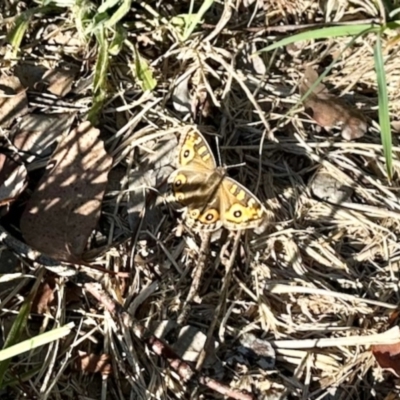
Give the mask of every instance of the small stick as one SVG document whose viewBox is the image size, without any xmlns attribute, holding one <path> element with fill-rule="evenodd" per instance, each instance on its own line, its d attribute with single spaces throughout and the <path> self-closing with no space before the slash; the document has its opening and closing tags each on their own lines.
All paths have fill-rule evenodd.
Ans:
<svg viewBox="0 0 400 400">
<path fill-rule="evenodd" d="M 190 380 L 194 380 L 212 390 L 230 398 L 238 400 L 255 400 L 254 396 L 246 392 L 233 389 L 211 378 L 199 374 L 187 363 L 179 358 L 179 356 L 165 343 L 147 330 L 145 326 L 134 321 L 130 314 L 118 303 L 105 292 L 98 283 L 89 282 L 83 285 L 84 289 L 94 297 L 98 302 L 104 306 L 107 311 L 116 318 L 121 326 L 132 328 L 134 334 L 146 344 L 153 352 L 167 360 L 168 363 L 173 370 L 175 370 L 184 382 L 188 382 Z"/>
<path fill-rule="evenodd" d="M 224 3 L 224 9 L 222 13 L 221 17 L 217 24 L 213 27 L 213 31 L 207 35 L 207 37 L 203 40 L 207 41 L 210 41 L 216 37 L 225 27 L 231 18 L 233 13 L 234 5 L 232 1 L 230 0 L 226 0 Z"/>
<path fill-rule="evenodd" d="M 196 370 L 199 371 L 202 367 L 206 358 L 208 349 L 210 344 L 213 339 L 213 333 L 218 320 L 219 316 L 222 306 L 225 302 L 226 298 L 226 293 L 228 286 L 231 271 L 236 257 L 241 235 L 241 231 L 239 229 L 236 233 L 231 254 L 228 260 L 225 259 L 224 254 L 227 249 L 229 245 L 229 240 L 225 243 L 221 250 L 221 259 L 222 263 L 226 266 L 226 270 L 225 277 L 221 290 L 220 302 L 219 303 L 215 310 L 214 317 L 212 323 L 211 323 L 207 333 L 207 339 L 203 349 L 199 355 L 196 366 Z"/>
<path fill-rule="evenodd" d="M 230 33 L 253 32 L 257 33 L 262 32 L 268 33 L 273 32 L 283 33 L 288 32 L 299 30 L 333 26 L 341 26 L 352 25 L 356 21 L 344 21 L 346 22 L 322 23 L 315 23 L 299 25 L 281 25 L 253 27 L 246 27 L 237 29 L 233 28 L 228 31 Z M 378 18 L 371 18 L 369 19 L 357 20 L 357 24 L 379 24 L 381 23 Z M 204 23 L 200 26 L 205 29 L 215 29 L 218 25 Z M 221 31 L 224 33 L 224 30 Z"/>
<path fill-rule="evenodd" d="M 193 277 L 191 286 L 185 302 L 183 306 L 180 314 L 177 319 L 178 326 L 182 326 L 186 322 L 191 308 L 190 304 L 193 300 L 197 294 L 199 289 L 201 280 L 205 269 L 206 261 L 206 257 L 208 253 L 209 249 L 211 236 L 211 232 L 207 232 L 201 235 L 202 241 L 201 246 L 199 252 L 199 257 L 197 265 L 193 273 Z"/>
</svg>

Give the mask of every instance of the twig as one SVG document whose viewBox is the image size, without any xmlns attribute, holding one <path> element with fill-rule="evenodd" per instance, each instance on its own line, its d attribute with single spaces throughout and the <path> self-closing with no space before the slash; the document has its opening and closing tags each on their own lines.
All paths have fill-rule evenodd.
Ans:
<svg viewBox="0 0 400 400">
<path fill-rule="evenodd" d="M 202 241 L 201 246 L 199 252 L 199 256 L 197 265 L 193 273 L 193 278 L 191 286 L 188 295 L 184 304 L 181 312 L 177 319 L 178 326 L 182 326 L 185 323 L 189 314 L 191 308 L 190 304 L 193 300 L 197 294 L 204 271 L 205 270 L 206 258 L 209 248 L 211 236 L 211 232 L 207 232 L 202 235 Z"/>
<path fill-rule="evenodd" d="M 208 34 L 208 36 L 203 40 L 207 41 L 210 41 L 216 37 L 224 28 L 232 17 L 233 9 L 233 4 L 232 0 L 226 0 L 224 3 L 224 9 L 220 19 L 217 24 L 218 25 L 215 25 L 212 32 Z"/>
<path fill-rule="evenodd" d="M 153 352 L 167 360 L 171 368 L 177 372 L 181 379 L 185 382 L 192 380 L 196 381 L 212 390 L 230 398 L 240 400 L 255 400 L 255 397 L 251 394 L 232 389 L 213 379 L 199 374 L 188 364 L 179 358 L 179 357 L 168 345 L 151 333 L 142 325 L 134 321 L 130 314 L 118 303 L 113 299 L 101 288 L 99 284 L 90 282 L 83 285 L 84 289 L 89 293 L 100 303 L 105 307 L 110 314 L 116 317 L 121 327 L 127 327 L 131 328 L 136 336 L 143 341 Z"/>
<path fill-rule="evenodd" d="M 372 23 L 380 24 L 379 19 L 375 18 L 366 19 L 353 21 L 349 21 L 330 23 L 317 23 L 297 25 L 282 25 L 261 27 L 247 27 L 239 29 L 231 28 L 228 33 L 234 33 L 249 32 L 260 33 L 264 32 L 268 33 L 271 32 L 275 32 L 284 33 L 299 30 L 308 30 L 314 28 L 319 28 L 333 26 L 340 26 L 353 25 L 356 21 L 358 25 L 359 24 L 365 24 Z M 200 26 L 205 29 L 215 29 L 218 25 L 204 23 Z"/>
<path fill-rule="evenodd" d="M 224 259 L 224 254 L 227 249 L 229 245 L 229 241 L 227 241 L 221 250 L 221 257 L 222 263 L 226 266 L 226 270 L 225 277 L 221 290 L 221 294 L 219 303 L 215 310 L 213 320 L 208 330 L 207 335 L 207 339 L 203 349 L 200 354 L 196 366 L 196 370 L 199 371 L 202 367 L 207 355 L 207 350 L 213 338 L 213 333 L 218 320 L 219 320 L 219 316 L 223 303 L 225 305 L 226 293 L 228 286 L 230 275 L 234 262 L 236 258 L 238 246 L 240 241 L 241 231 L 237 231 L 234 240 L 232 251 L 230 256 L 228 260 Z"/>
<path fill-rule="evenodd" d="M 264 290 L 270 293 L 282 294 L 283 293 L 297 293 L 319 295 L 324 296 L 328 296 L 360 303 L 370 304 L 391 309 L 397 309 L 398 305 L 378 301 L 370 299 L 362 298 L 352 295 L 315 288 L 310 287 L 296 286 L 291 286 L 278 283 L 269 283 L 265 285 Z"/>
<path fill-rule="evenodd" d="M 384 332 L 367 336 L 357 336 L 338 337 L 326 339 L 327 338 L 317 339 L 291 340 L 271 340 L 270 342 L 272 346 L 278 348 L 293 349 L 316 348 L 347 346 L 354 346 L 382 344 L 389 344 L 398 343 L 400 340 L 400 328 L 396 326 Z"/>
</svg>

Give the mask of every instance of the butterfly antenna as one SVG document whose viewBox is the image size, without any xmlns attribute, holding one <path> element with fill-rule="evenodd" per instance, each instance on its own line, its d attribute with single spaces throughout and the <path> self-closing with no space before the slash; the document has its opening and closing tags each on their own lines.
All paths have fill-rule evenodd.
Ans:
<svg viewBox="0 0 400 400">
<path fill-rule="evenodd" d="M 221 157 L 220 148 L 219 137 L 217 136 L 215 137 L 216 143 L 216 147 L 218 158 L 218 165 L 222 166 L 222 161 Z"/>
<path fill-rule="evenodd" d="M 222 166 L 222 162 L 220 150 L 219 141 L 219 137 L 217 136 L 215 136 L 216 144 L 216 149 L 218 157 L 218 165 Z M 231 168 L 235 168 L 244 166 L 247 164 L 244 162 L 240 163 L 227 166 L 225 164 L 224 167 L 226 170 Z"/>
<path fill-rule="evenodd" d="M 240 163 L 227 166 L 224 167 L 227 169 L 241 167 L 246 165 L 246 163 L 244 162 Z"/>
</svg>

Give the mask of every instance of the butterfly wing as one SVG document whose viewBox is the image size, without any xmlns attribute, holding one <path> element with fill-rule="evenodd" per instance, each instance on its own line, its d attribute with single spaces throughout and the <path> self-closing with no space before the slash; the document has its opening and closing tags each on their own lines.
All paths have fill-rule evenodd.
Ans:
<svg viewBox="0 0 400 400">
<path fill-rule="evenodd" d="M 171 175 L 169 180 L 172 190 L 172 197 L 185 208 L 184 218 L 188 226 L 199 231 L 214 231 L 225 225 L 226 229 L 237 230 L 255 228 L 259 227 L 265 216 L 265 208 L 255 195 L 236 181 L 225 176 L 225 170 L 217 167 L 216 162 L 209 145 L 201 133 L 190 127 L 181 137 L 178 156 L 178 169 Z"/>
<path fill-rule="evenodd" d="M 210 147 L 202 134 L 190 126 L 182 135 L 180 139 L 177 164 L 178 164 L 178 169 L 172 173 L 168 180 L 171 185 L 173 193 L 179 202 L 184 202 L 184 206 L 188 206 L 192 203 L 197 203 L 204 199 L 204 193 L 208 193 L 208 188 L 210 185 L 211 178 L 216 168 L 216 162 Z"/>
<path fill-rule="evenodd" d="M 219 229 L 222 225 L 220 214 L 220 199 L 219 192 L 221 189 L 221 182 L 223 178 L 217 169 L 212 170 L 203 168 L 183 167 L 174 172 L 171 176 L 171 186 L 174 200 L 185 207 L 183 218 L 188 226 L 197 231 L 213 231 Z"/>
<path fill-rule="evenodd" d="M 234 179 L 225 176 L 221 184 L 220 203 L 221 220 L 224 227 L 231 230 L 237 230 L 258 228 L 263 222 L 266 216 L 266 209 L 258 198 L 250 191 Z"/>
<path fill-rule="evenodd" d="M 193 128 L 189 128 L 186 132 L 182 134 L 179 145 L 178 164 L 178 168 L 183 167 L 190 167 L 198 169 L 214 170 L 217 166 L 216 161 L 212 153 L 211 148 L 202 134 Z"/>
</svg>

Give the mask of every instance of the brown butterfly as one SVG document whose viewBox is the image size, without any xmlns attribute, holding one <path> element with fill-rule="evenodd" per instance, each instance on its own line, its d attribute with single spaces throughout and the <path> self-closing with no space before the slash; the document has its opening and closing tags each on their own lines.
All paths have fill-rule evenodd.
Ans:
<svg viewBox="0 0 400 400">
<path fill-rule="evenodd" d="M 169 181 L 171 185 L 173 199 L 185 207 L 184 219 L 188 226 L 198 231 L 215 231 L 222 227 L 232 230 L 237 230 L 257 228 L 261 225 L 266 215 L 266 210 L 258 198 L 237 181 L 227 176 L 225 167 L 218 167 L 210 147 L 202 134 L 193 128 L 189 128 L 181 137 L 178 150 L 178 169 L 170 176 Z"/>
</svg>

